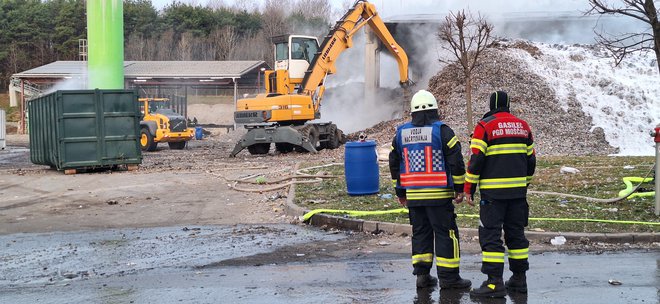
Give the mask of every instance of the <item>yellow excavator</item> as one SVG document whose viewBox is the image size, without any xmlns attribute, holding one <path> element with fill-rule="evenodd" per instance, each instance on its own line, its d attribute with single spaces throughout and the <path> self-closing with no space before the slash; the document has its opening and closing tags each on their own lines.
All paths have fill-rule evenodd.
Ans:
<svg viewBox="0 0 660 304">
<path fill-rule="evenodd" d="M 341 53 L 353 45 L 352 37 L 367 24 L 398 62 L 400 85 L 406 90 L 410 84 L 408 73 L 408 58 L 405 52 L 394 39 L 377 12 L 375 6 L 367 1 L 358 0 L 354 4 L 329 32 L 319 47 L 316 37 L 297 35 L 288 35 L 273 37 L 275 61 L 275 69 L 264 71 L 266 93 L 259 94 L 255 97 L 238 100 L 234 117 L 235 123 L 244 124 L 248 131 L 236 145 L 230 156 L 234 157 L 246 147 L 251 154 L 267 154 L 273 142 L 278 152 L 285 153 L 293 151 L 308 151 L 314 153 L 323 148 L 334 149 L 340 146 L 343 141 L 343 133 L 332 122 L 320 123 L 311 121 L 320 118 L 320 108 L 325 88 L 324 84 L 326 77 L 336 71 L 335 63 Z"/>
</svg>

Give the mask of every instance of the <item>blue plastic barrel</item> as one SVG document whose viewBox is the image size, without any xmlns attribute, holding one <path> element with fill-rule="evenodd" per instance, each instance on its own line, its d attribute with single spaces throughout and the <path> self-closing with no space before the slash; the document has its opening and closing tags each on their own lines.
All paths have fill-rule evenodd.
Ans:
<svg viewBox="0 0 660 304">
<path fill-rule="evenodd" d="M 347 186 L 347 191 L 349 195 L 362 195 L 375 194 L 379 192 L 379 169 L 375 141 L 371 140 L 369 141 L 359 141 L 346 143 L 345 148 L 345 175 Z"/>
<path fill-rule="evenodd" d="M 201 126 L 197 126 L 196 128 L 195 126 L 195 139 L 197 140 L 201 140 L 203 137 L 203 128 Z"/>
</svg>

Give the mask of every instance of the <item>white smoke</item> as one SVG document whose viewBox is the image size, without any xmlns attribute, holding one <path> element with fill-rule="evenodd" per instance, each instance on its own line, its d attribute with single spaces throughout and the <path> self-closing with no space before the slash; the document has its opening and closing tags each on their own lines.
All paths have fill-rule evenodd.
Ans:
<svg viewBox="0 0 660 304">
<path fill-rule="evenodd" d="M 494 35 L 503 37 L 517 38 L 546 43 L 558 43 L 571 44 L 575 43 L 588 44 L 594 43 L 594 30 L 615 34 L 644 31 L 646 28 L 644 23 L 633 18 L 622 16 L 584 16 L 590 7 L 586 0 L 545 0 L 529 1 L 523 0 L 501 1 L 474 0 L 470 1 L 456 0 L 419 0 L 413 1 L 390 0 L 371 0 L 377 7 L 381 16 L 386 20 L 436 20 L 440 23 L 450 11 L 464 10 L 469 11 L 475 15 L 480 14 L 494 25 Z"/>
<path fill-rule="evenodd" d="M 617 17 L 583 16 L 589 7 L 587 2 L 583 0 L 496 1 L 428 0 L 407 1 L 399 0 L 373 0 L 382 19 L 388 22 L 401 22 L 397 27 L 396 39 L 403 39 L 398 41 L 406 51 L 410 60 L 410 77 L 417 85 L 414 89 L 427 88 L 429 79 L 443 67 L 439 59 L 447 54 L 442 51 L 436 34 L 438 26 L 449 12 L 464 9 L 475 15 L 481 15 L 494 25 L 494 37 L 520 38 L 538 42 L 571 44 L 576 43 L 594 43 L 594 30 L 616 33 L 631 32 L 643 30 L 642 24 L 627 17 Z M 354 38 L 354 47 L 341 54 L 336 63 L 337 73 L 328 77 L 326 84 L 327 89 L 321 112 L 323 120 L 331 120 L 346 132 L 361 130 L 381 121 L 399 117 L 406 101 L 387 90 L 380 91 L 376 100 L 367 100 L 364 95 L 364 35 L 360 33 Z M 395 60 L 382 50 L 380 58 L 380 87 L 393 90 L 398 88 L 398 67 Z M 448 60 L 454 58 L 442 58 Z"/>
<path fill-rule="evenodd" d="M 370 127 L 382 121 L 401 117 L 403 103 L 403 90 L 400 88 L 398 66 L 394 58 L 386 55 L 387 51 L 381 52 L 380 61 L 380 85 L 382 89 L 378 90 L 374 96 L 365 96 L 365 36 L 362 30 L 354 36 L 353 47 L 343 52 L 336 61 L 336 74 L 328 76 L 326 83 L 326 91 L 321 110 L 322 121 L 332 121 L 342 130 L 346 133 L 350 133 Z"/>
<path fill-rule="evenodd" d="M 51 87 L 44 91 L 43 95 L 52 93 L 53 92 L 61 90 L 81 90 L 86 89 L 87 77 L 85 73 L 80 75 L 76 75 L 65 79 L 56 83 Z"/>
</svg>

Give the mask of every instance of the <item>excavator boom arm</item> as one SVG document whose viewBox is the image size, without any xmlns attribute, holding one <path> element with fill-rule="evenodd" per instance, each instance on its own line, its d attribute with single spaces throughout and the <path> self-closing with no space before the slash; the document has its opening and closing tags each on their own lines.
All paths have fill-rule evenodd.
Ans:
<svg viewBox="0 0 660 304">
<path fill-rule="evenodd" d="M 399 68 L 400 80 L 400 84 L 405 87 L 409 84 L 408 71 L 408 57 L 404 50 L 400 47 L 391 34 L 378 14 L 374 5 L 366 1 L 357 1 L 354 5 L 336 24 L 323 41 L 319 50 L 308 70 L 305 74 L 299 93 L 312 96 L 317 89 L 322 86 L 326 75 L 334 73 L 336 61 L 341 53 L 352 46 L 352 40 L 353 36 L 359 29 L 365 25 L 369 25 L 373 31 L 395 58 Z"/>
</svg>

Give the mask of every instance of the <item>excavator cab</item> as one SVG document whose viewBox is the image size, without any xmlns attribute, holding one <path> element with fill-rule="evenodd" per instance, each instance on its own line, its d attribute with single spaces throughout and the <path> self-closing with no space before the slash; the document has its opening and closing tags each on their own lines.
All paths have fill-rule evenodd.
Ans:
<svg viewBox="0 0 660 304">
<path fill-rule="evenodd" d="M 341 19 L 332 27 L 320 46 L 315 36 L 287 35 L 273 37 L 275 64 L 274 70 L 264 71 L 264 83 L 266 92 L 253 98 L 244 98 L 237 101 L 233 120 L 239 124 L 243 124 L 248 131 L 235 146 L 230 156 L 234 157 L 246 147 L 251 154 L 267 154 L 274 142 L 277 151 L 285 154 L 294 150 L 316 152 L 320 149 L 335 149 L 343 143 L 345 138 L 334 122 L 320 122 L 320 107 L 325 89 L 324 81 L 328 75 L 336 72 L 335 62 L 341 53 L 352 46 L 352 37 L 363 27 L 368 25 L 395 58 L 399 68 L 400 83 L 405 89 L 409 84 L 407 55 L 394 39 L 384 23 L 377 13 L 374 5 L 366 0 L 357 0 Z"/>
<path fill-rule="evenodd" d="M 318 39 L 312 36 L 292 35 L 273 36 L 272 40 L 274 45 L 275 65 L 275 70 L 287 70 L 292 83 L 301 83 L 319 48 Z"/>
</svg>

